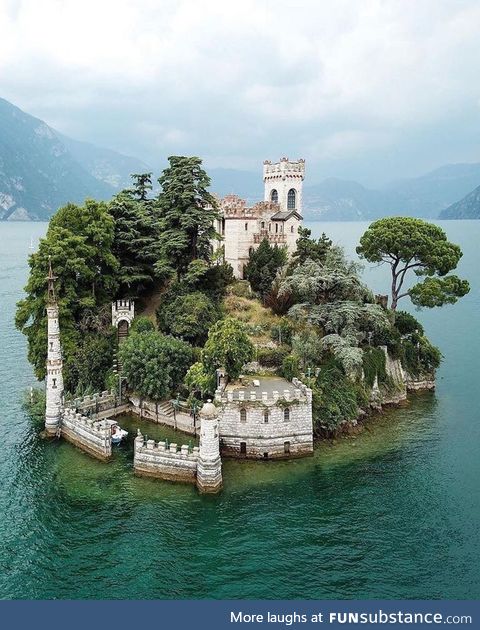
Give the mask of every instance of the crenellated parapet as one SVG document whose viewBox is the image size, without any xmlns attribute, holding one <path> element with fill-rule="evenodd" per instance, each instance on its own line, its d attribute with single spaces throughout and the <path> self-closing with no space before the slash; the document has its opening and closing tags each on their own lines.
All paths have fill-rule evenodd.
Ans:
<svg viewBox="0 0 480 630">
<path fill-rule="evenodd" d="M 185 444 L 179 446 L 175 443 L 169 444 L 165 441 L 146 440 L 144 436 L 139 431 L 134 444 L 134 472 L 139 475 L 155 477 L 167 480 L 195 483 L 197 471 L 197 464 L 199 457 L 199 446 L 191 447 Z"/>
<path fill-rule="evenodd" d="M 112 311 L 112 326 L 117 327 L 119 326 L 120 322 L 124 321 L 130 326 L 134 318 L 135 314 L 135 304 L 134 300 L 126 299 L 121 299 L 113 302 L 111 307 Z"/>
<path fill-rule="evenodd" d="M 231 456 L 264 459 L 296 457 L 312 454 L 313 447 L 312 390 L 296 378 L 292 382 L 276 377 L 263 377 L 253 378 L 253 385 L 231 385 L 216 391 L 215 401 L 219 409 L 219 428 L 222 454 Z"/>
<path fill-rule="evenodd" d="M 111 426 L 109 422 L 86 416 L 71 408 L 66 408 L 63 413 L 61 424 L 61 435 L 66 439 L 78 447 L 95 457 L 102 460 L 108 460 L 111 456 L 112 452 L 111 437 Z"/>
</svg>

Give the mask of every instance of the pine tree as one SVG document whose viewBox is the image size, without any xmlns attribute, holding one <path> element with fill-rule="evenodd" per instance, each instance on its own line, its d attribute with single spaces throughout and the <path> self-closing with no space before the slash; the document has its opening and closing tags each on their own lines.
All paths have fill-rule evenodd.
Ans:
<svg viewBox="0 0 480 630">
<path fill-rule="evenodd" d="M 171 156 L 169 160 L 170 166 L 164 171 L 159 180 L 162 190 L 158 198 L 161 220 L 161 230 L 158 241 L 161 259 L 157 265 L 157 272 L 164 272 L 166 266 L 177 273 L 177 277 L 181 278 L 186 272 L 191 262 L 196 259 L 209 260 L 211 255 L 211 242 L 217 235 L 213 224 L 219 216 L 215 199 L 207 190 L 210 184 L 210 179 L 201 167 L 201 159 L 197 157 Z"/>
</svg>

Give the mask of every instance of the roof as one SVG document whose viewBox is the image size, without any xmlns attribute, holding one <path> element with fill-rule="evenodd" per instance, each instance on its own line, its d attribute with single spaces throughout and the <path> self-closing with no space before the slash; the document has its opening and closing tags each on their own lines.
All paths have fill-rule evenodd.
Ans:
<svg viewBox="0 0 480 630">
<path fill-rule="evenodd" d="M 304 218 L 295 210 L 290 210 L 288 211 L 280 211 L 271 216 L 271 220 L 276 220 L 285 221 L 292 217 L 292 216 L 296 216 L 300 221 Z"/>
<path fill-rule="evenodd" d="M 226 391 L 233 391 L 235 400 L 238 400 L 238 391 L 244 391 L 246 396 L 246 400 L 248 400 L 251 392 L 262 392 L 266 391 L 269 395 L 272 395 L 274 391 L 278 391 L 281 397 L 284 395 L 285 390 L 289 390 L 293 396 L 295 387 L 292 383 L 282 377 L 272 376 L 249 376 L 244 380 L 249 384 L 243 385 L 240 383 L 229 383 L 226 388 Z M 259 386 L 255 386 L 253 382 L 254 380 L 259 382 Z"/>
</svg>

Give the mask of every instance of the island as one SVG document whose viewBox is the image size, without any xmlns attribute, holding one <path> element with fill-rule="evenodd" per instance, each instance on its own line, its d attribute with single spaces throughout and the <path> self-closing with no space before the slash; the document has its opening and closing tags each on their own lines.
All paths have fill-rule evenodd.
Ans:
<svg viewBox="0 0 480 630">
<path fill-rule="evenodd" d="M 430 308 L 455 302 L 469 291 L 468 283 L 452 273 L 463 254 L 438 226 L 408 217 L 388 217 L 369 225 L 356 250 L 365 261 L 391 266 L 391 295 L 376 295 L 361 281 L 361 268 L 324 234 L 316 239 L 302 224 L 302 189 L 305 176 L 305 160 L 263 162 L 264 200 L 251 205 L 234 194 L 219 199 L 209 192 L 210 181 L 198 157 L 173 156 L 158 181 L 161 192 L 153 193 L 152 173 L 133 175 L 133 186 L 103 203 L 88 198 L 82 206 L 67 203 L 51 218 L 46 236 L 29 259 L 30 271 L 25 298 L 18 303 L 15 325 L 28 337 L 28 356 L 39 380 L 45 380 L 45 391 L 35 396 L 45 410 L 45 436 L 66 439 L 94 457 L 107 461 L 124 434 L 116 418 L 130 412 L 148 421 L 171 426 L 186 435 L 199 436 L 199 446 L 146 439 L 139 430 L 134 442 L 134 470 L 136 474 L 196 484 L 201 492 L 218 492 L 222 487 L 222 457 L 267 460 L 285 459 L 312 455 L 315 441 L 361 430 L 370 414 L 406 399 L 409 392 L 435 388 L 435 372 L 441 361 L 441 352 L 430 343 L 421 325 L 412 314 L 398 309 L 399 301 L 408 297 L 415 306 Z"/>
</svg>

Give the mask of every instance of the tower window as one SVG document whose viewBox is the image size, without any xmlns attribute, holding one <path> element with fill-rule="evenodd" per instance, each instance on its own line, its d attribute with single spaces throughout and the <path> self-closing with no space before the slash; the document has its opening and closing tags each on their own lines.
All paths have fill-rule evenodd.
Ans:
<svg viewBox="0 0 480 630">
<path fill-rule="evenodd" d="M 245 223 L 245 231 L 249 230 L 248 229 L 248 223 Z"/>
<path fill-rule="evenodd" d="M 276 223 L 275 226 L 275 232 L 278 233 L 278 223 Z"/>
<path fill-rule="evenodd" d="M 278 191 L 275 189 L 274 188 L 271 192 L 271 201 L 274 203 L 278 203 Z"/>
<path fill-rule="evenodd" d="M 294 227 L 292 224 L 291 229 L 291 233 L 294 233 Z"/>
<path fill-rule="evenodd" d="M 53 383 L 52 388 L 57 388 L 57 384 L 56 383 L 57 379 L 55 378 L 52 379 Z"/>
<path fill-rule="evenodd" d="M 265 223 L 263 220 L 261 223 L 261 229 L 264 229 L 265 227 Z"/>
<path fill-rule="evenodd" d="M 264 419 L 264 423 L 268 423 L 269 421 L 269 411 L 267 410 L 265 410 L 263 415 Z"/>
<path fill-rule="evenodd" d="M 292 210 L 296 209 L 296 192 L 293 188 L 288 191 L 287 202 L 287 209 Z"/>
<path fill-rule="evenodd" d="M 287 406 L 284 410 L 284 421 L 287 422 L 290 420 L 290 410 Z"/>
<path fill-rule="evenodd" d="M 242 408 L 240 411 L 240 421 L 242 422 L 246 422 L 247 418 L 247 412 L 245 408 Z"/>
</svg>

